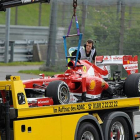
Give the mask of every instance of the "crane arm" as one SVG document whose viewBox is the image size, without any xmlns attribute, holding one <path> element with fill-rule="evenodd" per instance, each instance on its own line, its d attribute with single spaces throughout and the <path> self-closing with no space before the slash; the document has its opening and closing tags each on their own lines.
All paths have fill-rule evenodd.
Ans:
<svg viewBox="0 0 140 140">
<path fill-rule="evenodd" d="M 51 1 L 49 0 L 0 0 L 0 11 L 5 11 L 7 7 L 8 8 L 24 5 L 31 4 L 39 2 L 44 2 L 48 3 Z"/>
</svg>

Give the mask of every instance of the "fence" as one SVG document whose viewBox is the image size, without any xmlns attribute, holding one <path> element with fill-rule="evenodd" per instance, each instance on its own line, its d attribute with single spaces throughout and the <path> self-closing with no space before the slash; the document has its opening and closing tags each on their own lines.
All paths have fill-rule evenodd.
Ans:
<svg viewBox="0 0 140 140">
<path fill-rule="evenodd" d="M 140 59 L 140 56 L 140 21 L 140 10 L 139 12 L 140 5 L 140 1 L 138 0 L 78 0 L 78 6 L 76 12 L 76 14 L 78 18 L 80 30 L 83 34 L 82 46 L 86 41 L 88 38 L 92 39 L 96 42 L 94 45 L 97 51 L 97 55 L 138 55 Z M 57 27 L 65 27 L 67 30 L 69 25 L 73 14 L 73 10 L 72 1 L 70 0 L 64 1 L 66 0 L 56 0 L 58 1 L 57 6 L 58 6 L 57 11 Z M 67 41 L 68 47 L 73 47 L 78 45 L 78 38 L 72 37 L 74 38 L 69 38 Z M 58 54 L 61 54 L 61 57 L 64 57 L 64 50 L 59 48 L 63 48 L 63 43 L 58 46 L 59 50 Z M 71 34 L 75 34 L 76 32 L 75 24 L 73 21 L 73 25 L 71 30 Z M 140 67 L 140 60 L 139 62 L 139 69 Z M 65 34 L 68 32 L 65 30 Z M 53 22 L 49 24 L 53 24 Z"/>
<path fill-rule="evenodd" d="M 78 4 L 76 14 L 78 18 L 80 30 L 83 34 L 82 46 L 86 41 L 86 40 L 90 38 L 96 41 L 95 46 L 98 55 L 117 55 L 121 54 L 138 55 L 140 59 L 140 47 L 139 49 L 140 43 L 140 10 L 139 12 L 140 4 L 140 0 L 78 0 Z M 63 44 L 63 37 L 62 39 L 63 34 L 66 35 L 69 24 L 73 13 L 73 9 L 72 0 L 51 0 L 51 6 L 50 27 L 56 27 L 56 31 L 54 28 L 50 28 L 49 31 L 48 36 L 46 40 L 48 41 L 48 45 L 52 50 L 47 52 L 48 57 L 50 54 L 50 60 L 53 56 L 58 60 L 65 59 Z M 67 40 L 68 47 L 72 47 L 77 46 L 78 42 L 78 38 L 73 37 Z M 71 34 L 75 34 L 76 30 L 74 23 L 71 30 Z M 52 46 L 51 38 L 55 38 L 56 33 L 59 38 L 56 38 L 53 42 Z M 24 37 L 27 39 L 32 36 L 30 34 L 26 34 Z M 58 33 L 59 28 L 61 28 L 62 34 Z M 53 49 L 49 46 L 55 47 Z M 49 63 L 52 65 L 54 62 Z M 57 66 L 59 62 L 55 64 Z M 20 14 L 20 9 L 18 11 Z M 140 60 L 139 63 L 140 65 Z"/>
</svg>

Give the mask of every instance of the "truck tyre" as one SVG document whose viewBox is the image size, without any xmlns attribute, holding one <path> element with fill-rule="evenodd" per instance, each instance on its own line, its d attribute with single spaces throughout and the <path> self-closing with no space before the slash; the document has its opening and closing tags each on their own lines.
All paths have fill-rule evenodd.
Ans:
<svg viewBox="0 0 140 140">
<path fill-rule="evenodd" d="M 68 104 L 70 100 L 70 96 L 69 89 L 67 85 L 64 81 L 56 80 L 58 81 L 54 81 L 50 82 L 46 89 L 45 94 L 46 97 L 52 97 L 53 99 L 54 104 Z"/>
<path fill-rule="evenodd" d="M 122 117 L 118 117 L 114 118 L 111 122 L 111 123 L 109 127 L 108 140 L 129 140 L 129 130 L 126 120 Z"/>
<path fill-rule="evenodd" d="M 85 123 L 82 123 L 79 127 L 77 135 L 77 140 L 99 140 L 99 135 L 97 129 L 95 128 L 96 127 L 91 124 L 92 123 L 87 122 L 83 122 Z"/>
<path fill-rule="evenodd" d="M 125 81 L 125 86 L 124 84 L 125 88 L 124 91 L 127 97 L 140 97 L 140 73 L 136 73 L 129 75 Z"/>
</svg>

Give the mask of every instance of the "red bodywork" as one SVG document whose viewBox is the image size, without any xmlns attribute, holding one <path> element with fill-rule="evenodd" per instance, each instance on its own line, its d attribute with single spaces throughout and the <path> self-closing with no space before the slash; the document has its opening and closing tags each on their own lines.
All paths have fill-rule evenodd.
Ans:
<svg viewBox="0 0 140 140">
<path fill-rule="evenodd" d="M 46 77 L 42 76 L 42 78 L 36 79 L 34 79 L 23 81 L 23 85 L 24 84 L 26 89 L 34 89 L 38 87 L 34 87 L 34 84 L 41 86 L 46 85 L 46 86 L 51 82 L 57 80 L 61 80 L 65 82 L 68 86 L 71 93 L 80 93 L 87 92 L 85 93 L 92 95 L 90 96 L 99 95 L 103 92 L 101 91 L 108 89 L 109 86 L 107 82 L 104 81 L 101 75 L 105 75 L 109 73 L 108 72 L 105 68 L 105 70 L 103 70 L 87 61 L 88 60 L 79 60 L 77 63 L 76 67 L 75 65 L 75 61 L 70 61 L 68 64 L 69 69 L 66 70 L 64 74 L 53 75 L 55 76 L 53 77 Z"/>
</svg>

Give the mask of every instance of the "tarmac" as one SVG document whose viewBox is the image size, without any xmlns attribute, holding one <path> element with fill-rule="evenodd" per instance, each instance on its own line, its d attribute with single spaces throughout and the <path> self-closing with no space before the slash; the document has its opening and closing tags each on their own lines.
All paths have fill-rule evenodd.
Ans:
<svg viewBox="0 0 140 140">
<path fill-rule="evenodd" d="M 19 72 L 17 71 L 24 70 L 36 70 L 40 68 L 42 66 L 38 65 L 33 66 L 35 65 L 29 65 L 27 66 L 0 66 L 0 80 L 3 80 L 1 81 L 5 80 L 6 75 L 19 76 L 20 76 L 21 80 L 25 80 L 34 78 L 38 78 L 41 76 L 30 74 L 17 73 Z"/>
</svg>

